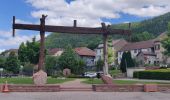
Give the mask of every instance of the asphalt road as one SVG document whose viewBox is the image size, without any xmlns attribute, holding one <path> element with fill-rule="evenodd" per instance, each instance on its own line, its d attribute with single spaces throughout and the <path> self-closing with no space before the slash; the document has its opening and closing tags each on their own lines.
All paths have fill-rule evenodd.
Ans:
<svg viewBox="0 0 170 100">
<path fill-rule="evenodd" d="M 136 92 L 15 92 L 17 93 L 11 92 L 13 93 L 0 93 L 0 100 L 170 100 L 170 93 L 162 93 L 156 92 L 156 93 Z"/>
</svg>

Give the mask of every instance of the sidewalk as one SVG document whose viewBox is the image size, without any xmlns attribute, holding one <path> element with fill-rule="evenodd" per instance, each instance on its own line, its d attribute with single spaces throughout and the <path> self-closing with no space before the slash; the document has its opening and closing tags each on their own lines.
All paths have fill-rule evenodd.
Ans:
<svg viewBox="0 0 170 100">
<path fill-rule="evenodd" d="M 85 79 L 75 79 L 75 80 L 62 83 L 60 86 L 63 87 L 93 87 L 89 84 L 86 84 L 81 82 Z"/>
<path fill-rule="evenodd" d="M 115 80 L 126 80 L 135 81 L 139 81 L 152 82 L 159 82 L 170 83 L 170 80 L 158 80 L 146 79 L 137 79 L 125 78 L 122 78 L 118 79 L 112 79 Z"/>
</svg>

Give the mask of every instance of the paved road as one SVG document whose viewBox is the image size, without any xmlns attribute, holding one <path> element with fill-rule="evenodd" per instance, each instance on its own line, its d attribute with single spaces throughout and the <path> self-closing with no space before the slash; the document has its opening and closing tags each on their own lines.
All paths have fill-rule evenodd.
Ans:
<svg viewBox="0 0 170 100">
<path fill-rule="evenodd" d="M 22 93 L 16 92 L 18 93 L 0 93 L 0 100 L 170 100 L 170 94 L 168 93 L 153 93 L 135 92 L 116 92 L 40 92 L 31 92 L 33 93 L 27 92 L 20 92 Z"/>
</svg>

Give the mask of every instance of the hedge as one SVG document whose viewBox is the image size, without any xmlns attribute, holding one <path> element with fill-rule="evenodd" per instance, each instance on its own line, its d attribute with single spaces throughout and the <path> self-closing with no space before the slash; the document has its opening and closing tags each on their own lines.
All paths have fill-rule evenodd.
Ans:
<svg viewBox="0 0 170 100">
<path fill-rule="evenodd" d="M 170 80 L 170 69 L 160 69 L 158 70 L 152 70 L 138 71 L 133 73 L 133 77 L 135 78 L 144 79 L 150 79 L 165 80 Z"/>
</svg>

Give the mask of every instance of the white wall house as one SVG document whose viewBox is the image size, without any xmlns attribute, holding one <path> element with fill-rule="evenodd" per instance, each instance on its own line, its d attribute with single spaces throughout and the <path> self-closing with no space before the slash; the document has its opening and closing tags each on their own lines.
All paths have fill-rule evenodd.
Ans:
<svg viewBox="0 0 170 100">
<path fill-rule="evenodd" d="M 110 46 L 108 47 L 111 47 L 114 53 L 114 54 L 118 54 L 116 53 L 125 46 L 128 42 L 126 40 L 122 39 L 116 39 L 118 40 L 113 40 L 111 45 L 107 44 Z M 95 50 L 96 54 L 96 58 L 95 61 L 96 63 L 99 59 L 103 59 L 103 44 L 99 44 L 97 48 Z M 117 62 L 117 58 L 116 61 L 113 61 L 113 64 L 116 64 Z"/>
<path fill-rule="evenodd" d="M 146 63 L 150 64 L 159 63 L 162 58 L 162 53 L 160 47 L 160 42 L 155 40 L 147 40 L 149 41 L 144 41 L 132 43 L 129 43 L 123 47 L 123 48 L 118 51 L 118 64 L 122 63 L 121 62 L 122 57 L 123 53 L 123 52 L 130 51 L 131 53 L 132 58 L 136 58 L 138 54 L 142 52 L 145 56 L 146 59 L 147 57 L 147 59 Z M 154 54 L 154 56 L 152 55 L 149 54 Z"/>
</svg>

